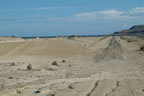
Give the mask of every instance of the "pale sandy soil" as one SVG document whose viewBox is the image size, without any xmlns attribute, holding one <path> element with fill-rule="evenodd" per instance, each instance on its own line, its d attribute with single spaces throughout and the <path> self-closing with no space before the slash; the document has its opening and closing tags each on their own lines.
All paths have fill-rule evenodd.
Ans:
<svg viewBox="0 0 144 96">
<path fill-rule="evenodd" d="M 132 37 L 129 38 L 127 37 L 123 38 L 117 37 L 87 37 L 85 38 L 75 38 L 71 40 L 64 38 L 39 39 L 30 39 L 24 40 L 20 39 L 13 39 L 1 38 L 0 41 L 0 96 L 144 96 L 144 52 L 138 51 L 141 45 L 144 45 L 144 40 Z M 30 63 L 32 66 L 32 70 L 27 70 L 27 67 Z M 57 65 L 52 65 L 53 60 L 57 62 Z M 134 39 L 134 41 L 130 42 L 127 41 L 127 39 Z M 65 60 L 65 62 L 62 61 Z"/>
</svg>

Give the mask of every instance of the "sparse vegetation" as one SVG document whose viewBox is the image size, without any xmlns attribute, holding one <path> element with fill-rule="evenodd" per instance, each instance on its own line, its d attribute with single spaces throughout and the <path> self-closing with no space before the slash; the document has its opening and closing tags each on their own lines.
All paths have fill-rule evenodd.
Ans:
<svg viewBox="0 0 144 96">
<path fill-rule="evenodd" d="M 19 38 L 16 36 L 10 36 L 8 37 L 15 38 Z"/>
<path fill-rule="evenodd" d="M 0 90 L 4 89 L 5 86 L 3 84 L 1 85 L 0 86 Z"/>
<path fill-rule="evenodd" d="M 51 68 L 45 68 L 50 71 L 55 71 L 55 69 Z"/>
<path fill-rule="evenodd" d="M 69 35 L 71 36 L 67 36 L 67 39 L 72 39 L 77 36 L 73 35 Z"/>
<path fill-rule="evenodd" d="M 72 85 L 69 85 L 68 88 L 70 89 L 74 89 Z"/>
<path fill-rule="evenodd" d="M 32 65 L 30 63 L 27 67 L 27 70 L 32 70 Z"/>
<path fill-rule="evenodd" d="M 51 94 L 51 96 L 55 96 L 55 94 Z"/>
<path fill-rule="evenodd" d="M 139 50 L 142 51 L 144 51 L 144 45 L 142 46 L 141 46 Z"/>
<path fill-rule="evenodd" d="M 67 66 L 71 67 L 73 65 L 70 64 Z"/>
<path fill-rule="evenodd" d="M 39 89 L 38 91 L 34 92 L 36 93 L 40 93 Z"/>
<path fill-rule="evenodd" d="M 8 77 L 8 79 L 13 79 L 13 77 Z"/>
<path fill-rule="evenodd" d="M 67 62 L 65 61 L 67 60 L 62 60 L 63 63 Z"/>
<path fill-rule="evenodd" d="M 17 94 L 22 94 L 23 90 L 22 89 L 18 89 L 16 90 Z"/>
<path fill-rule="evenodd" d="M 133 41 L 129 39 L 129 40 L 126 41 L 129 43 L 133 42 Z"/>
<path fill-rule="evenodd" d="M 55 96 L 55 94 L 53 93 L 49 94 L 46 96 Z"/>
<path fill-rule="evenodd" d="M 12 64 L 11 62 L 11 66 L 15 66 L 15 65 L 14 61 Z"/>
<path fill-rule="evenodd" d="M 54 62 L 53 60 L 52 65 L 57 66 L 58 66 L 58 64 L 55 60 Z"/>
</svg>

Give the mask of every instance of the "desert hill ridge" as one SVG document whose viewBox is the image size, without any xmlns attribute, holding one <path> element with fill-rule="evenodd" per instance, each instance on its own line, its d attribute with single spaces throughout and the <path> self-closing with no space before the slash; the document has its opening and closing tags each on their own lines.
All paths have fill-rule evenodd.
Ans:
<svg viewBox="0 0 144 96">
<path fill-rule="evenodd" d="M 144 35 L 144 25 L 135 25 L 130 28 L 126 30 L 123 30 L 118 32 L 114 32 L 114 35 Z"/>
</svg>

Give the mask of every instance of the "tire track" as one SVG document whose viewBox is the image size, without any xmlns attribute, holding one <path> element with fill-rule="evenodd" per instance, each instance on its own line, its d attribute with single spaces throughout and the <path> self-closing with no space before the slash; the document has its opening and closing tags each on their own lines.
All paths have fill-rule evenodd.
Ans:
<svg viewBox="0 0 144 96">
<path fill-rule="evenodd" d="M 92 94 L 96 89 L 99 83 L 99 81 L 96 81 L 93 88 L 92 89 L 87 95 L 88 96 L 92 96 Z"/>
<path fill-rule="evenodd" d="M 116 80 L 115 87 L 116 88 L 111 89 L 111 91 L 110 92 L 105 94 L 105 96 L 109 96 L 111 94 L 115 91 L 116 91 L 116 89 L 121 85 L 119 83 L 121 82 L 117 81 Z"/>
<path fill-rule="evenodd" d="M 106 48 L 104 48 L 101 54 L 97 56 L 96 56 L 95 60 L 98 62 L 104 60 L 110 60 L 114 59 L 123 60 L 124 58 L 122 54 L 123 52 L 121 45 L 116 38 L 117 37 L 112 37 L 109 42 L 109 43 Z"/>
</svg>

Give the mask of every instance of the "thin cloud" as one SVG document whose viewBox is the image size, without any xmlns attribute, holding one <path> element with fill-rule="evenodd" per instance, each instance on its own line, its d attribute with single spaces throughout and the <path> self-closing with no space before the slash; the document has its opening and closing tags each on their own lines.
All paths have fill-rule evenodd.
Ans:
<svg viewBox="0 0 144 96">
<path fill-rule="evenodd" d="M 11 11 L 9 12 L 14 11 L 38 11 L 51 10 L 63 8 L 65 7 L 37 7 L 35 8 L 0 8 L 0 11 Z"/>
<path fill-rule="evenodd" d="M 102 14 L 108 16 L 121 16 L 125 13 L 123 11 L 119 11 L 114 9 L 110 10 L 106 10 L 97 12 L 100 14 Z"/>
<path fill-rule="evenodd" d="M 89 19 L 87 18 L 100 19 L 119 19 L 117 20 L 122 19 L 131 19 L 136 18 L 142 16 L 144 16 L 144 7 L 137 7 L 130 10 L 126 11 L 115 10 L 117 9 L 104 10 L 98 11 L 88 12 L 76 14 L 75 13 L 74 17 L 86 18 Z"/>
<path fill-rule="evenodd" d="M 26 9 L 37 10 L 50 10 L 63 8 L 65 7 L 39 7 L 37 8 L 28 8 Z"/>
<path fill-rule="evenodd" d="M 74 15 L 77 17 L 86 17 L 93 18 L 97 16 L 97 12 L 86 12 L 88 13 L 82 13 Z"/>
<path fill-rule="evenodd" d="M 99 11 L 98 13 L 105 18 L 112 19 L 131 19 L 133 17 L 128 15 L 127 16 L 126 12 L 117 10 L 116 9 L 113 9 L 109 10 Z"/>
<path fill-rule="evenodd" d="M 137 8 L 133 8 L 129 13 L 132 15 L 144 15 L 144 7 L 135 7 Z"/>
<path fill-rule="evenodd" d="M 39 7 L 25 8 L 0 8 L 0 11 L 42 11 L 53 10 L 66 9 L 73 9 L 84 8 L 86 7 L 72 7 L 66 6 L 68 7 L 60 6 L 42 6 L 44 7 Z"/>
<path fill-rule="evenodd" d="M 29 8 L 27 9 L 36 10 L 50 10 L 54 8 L 52 7 L 40 7 L 38 8 Z"/>
</svg>

